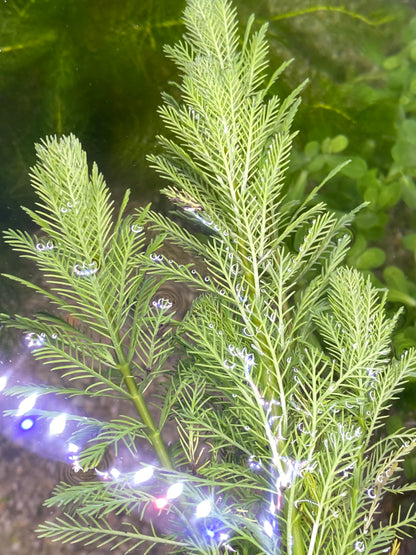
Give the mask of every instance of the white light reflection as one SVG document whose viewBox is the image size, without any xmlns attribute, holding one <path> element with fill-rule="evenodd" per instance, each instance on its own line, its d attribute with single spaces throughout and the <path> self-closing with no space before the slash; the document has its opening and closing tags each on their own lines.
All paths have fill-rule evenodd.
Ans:
<svg viewBox="0 0 416 555">
<path fill-rule="evenodd" d="M 179 482 L 178 482 L 169 487 L 166 495 L 167 499 L 174 499 L 178 497 L 182 494 L 183 488 L 183 484 Z"/>
<path fill-rule="evenodd" d="M 196 517 L 199 518 L 204 518 L 208 516 L 211 511 L 211 502 L 208 500 L 204 500 L 197 505 L 196 510 Z"/>
<path fill-rule="evenodd" d="M 8 378 L 7 376 L 1 376 L 0 379 L 0 392 L 4 390 L 6 386 Z"/>
<path fill-rule="evenodd" d="M 34 425 L 35 421 L 31 418 L 26 418 L 21 422 L 20 426 L 22 430 L 27 431 L 31 429 Z"/>
<path fill-rule="evenodd" d="M 168 504 L 168 500 L 166 498 L 163 497 L 155 499 L 154 503 L 156 508 L 159 510 L 163 510 L 167 505 Z"/>
<path fill-rule="evenodd" d="M 24 399 L 23 400 L 19 405 L 17 412 L 17 416 L 21 416 L 30 411 L 34 406 L 36 402 L 36 400 L 38 396 L 35 392 L 28 397 Z"/>
<path fill-rule="evenodd" d="M 113 467 L 110 471 L 109 473 L 114 479 L 118 479 L 121 474 L 121 473 L 117 468 Z"/>
<path fill-rule="evenodd" d="M 146 466 L 140 470 L 135 473 L 134 478 L 134 483 L 137 484 L 143 483 L 150 479 L 153 475 L 155 469 L 151 466 Z"/>
<path fill-rule="evenodd" d="M 49 427 L 49 431 L 51 435 L 57 435 L 61 434 L 64 430 L 66 426 L 66 415 L 67 414 L 63 413 L 53 418 L 51 422 Z"/>
<path fill-rule="evenodd" d="M 273 527 L 269 520 L 265 520 L 263 526 L 264 530 L 269 537 L 271 538 L 273 535 Z"/>
</svg>

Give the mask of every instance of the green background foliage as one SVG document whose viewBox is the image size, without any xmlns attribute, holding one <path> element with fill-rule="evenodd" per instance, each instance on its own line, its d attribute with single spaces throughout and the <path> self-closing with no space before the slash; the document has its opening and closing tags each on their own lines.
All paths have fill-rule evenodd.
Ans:
<svg viewBox="0 0 416 555">
<path fill-rule="evenodd" d="M 184 30 L 180 18 L 185 2 L 127 0 L 115 3 L 110 0 L 86 3 L 81 0 L 65 0 L 61 2 L 8 0 L 0 5 L 0 115 L 2 127 L 0 162 L 2 169 L 1 198 L 16 205 L 31 195 L 26 176 L 28 167 L 33 161 L 33 143 L 48 134 L 75 132 L 111 183 L 132 185 L 139 195 L 158 186 L 145 161 L 145 154 L 152 150 L 155 132 L 160 126 L 155 114 L 160 101 L 160 94 L 174 75 L 172 64 L 162 55 L 162 44 L 174 42 Z M 363 144 L 382 137 L 384 150 L 391 145 L 397 98 L 381 98 L 379 102 L 369 99 L 367 90 L 374 82 L 366 83 L 365 77 L 381 66 L 385 57 L 398 52 L 402 43 L 400 31 L 409 15 L 406 3 L 381 0 L 349 2 L 347 11 L 338 0 L 324 4 L 302 0 L 288 2 L 240 0 L 236 3 L 243 24 L 252 12 L 256 12 L 257 26 L 264 20 L 270 20 L 271 66 L 277 67 L 283 59 L 295 58 L 296 62 L 284 78 L 282 94 L 309 76 L 310 81 L 296 125 L 302 128 L 302 143 L 344 133 L 351 139 L 347 155 L 354 151 L 363 154 Z M 343 86 L 363 77 L 365 81 L 352 94 Z M 383 159 L 384 155 L 377 144 L 376 156 Z M 349 205 L 355 204 L 356 198 L 349 198 Z"/>
</svg>

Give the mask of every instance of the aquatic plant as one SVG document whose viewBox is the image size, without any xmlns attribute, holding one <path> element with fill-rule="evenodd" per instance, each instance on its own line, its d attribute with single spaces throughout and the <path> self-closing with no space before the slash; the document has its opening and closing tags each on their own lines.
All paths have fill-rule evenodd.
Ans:
<svg viewBox="0 0 416 555">
<path fill-rule="evenodd" d="M 31 385 L 14 387 L 5 392 L 24 397 L 16 412 L 21 416 L 35 409 L 38 416 L 51 419 L 52 430 L 61 434 L 70 420 L 76 426 L 67 439 L 68 456 L 76 470 L 96 469 L 96 480 L 75 485 L 60 483 L 45 504 L 63 508 L 63 515 L 38 527 L 39 535 L 59 541 L 124 547 L 126 553 L 164 545 L 173 553 L 339 554 L 398 552 L 398 541 L 416 522 L 414 510 L 381 519 L 381 504 L 386 493 L 401 493 L 415 488 L 399 482 L 402 459 L 416 447 L 416 430 L 403 430 L 391 435 L 382 434 L 388 406 L 416 370 L 416 352 L 411 349 L 396 359 L 389 345 L 400 311 L 391 319 L 385 313 L 386 295 L 355 269 L 342 266 L 351 239 L 346 228 L 355 214 L 337 217 L 315 195 L 340 168 L 336 169 L 300 201 L 289 200 L 283 189 L 294 133 L 291 129 L 303 84 L 282 100 L 272 91 L 287 62 L 268 76 L 266 24 L 254 33 L 252 16 L 240 42 L 235 11 L 227 0 L 189 0 L 184 13 L 186 32 L 182 41 L 165 50 L 183 74 L 172 95 L 165 94 L 160 114 L 170 135 L 159 137 L 160 152 L 149 156 L 150 163 L 170 183 L 164 192 L 178 208 L 184 223 L 144 208 L 126 216 L 127 192 L 117 215 L 103 179 L 94 165 L 89 176 L 86 156 L 75 136 L 48 138 L 36 147 L 38 160 L 30 175 L 39 200 L 35 210 L 25 210 L 42 231 L 35 239 L 26 232 L 7 230 L 5 238 L 21 255 L 35 261 L 44 276 L 44 286 L 9 275 L 49 299 L 52 311 L 29 317 L 2 315 L 3 324 L 23 330 L 34 356 L 68 381 L 61 387 Z M 119 398 L 133 408 L 108 421 L 40 409 L 42 394 Z M 181 322 L 170 309 L 170 300 L 157 293 L 165 279 L 186 284 L 199 294 Z M 116 452 L 123 444 L 131 454 L 132 464 L 125 472 L 115 466 L 104 471 L 98 467 L 108 448 Z M 162 254 L 174 244 L 194 256 L 195 263 L 184 264 Z M 158 389 L 158 414 L 146 393 L 152 385 Z M 152 447 L 153 460 L 139 451 L 143 441 Z M 114 513 L 126 517 L 120 528 L 112 527 Z M 177 430 L 163 433 L 173 419 Z"/>
</svg>

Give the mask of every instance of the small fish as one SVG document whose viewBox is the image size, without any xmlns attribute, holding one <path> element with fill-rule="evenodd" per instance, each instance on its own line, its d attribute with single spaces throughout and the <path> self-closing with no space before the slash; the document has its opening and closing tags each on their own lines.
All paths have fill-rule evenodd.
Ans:
<svg viewBox="0 0 416 555">
<path fill-rule="evenodd" d="M 203 211 L 203 207 L 192 197 L 188 193 L 180 191 L 175 188 L 170 188 L 165 190 L 166 194 L 173 203 L 177 204 L 185 211 L 193 213 Z"/>
</svg>

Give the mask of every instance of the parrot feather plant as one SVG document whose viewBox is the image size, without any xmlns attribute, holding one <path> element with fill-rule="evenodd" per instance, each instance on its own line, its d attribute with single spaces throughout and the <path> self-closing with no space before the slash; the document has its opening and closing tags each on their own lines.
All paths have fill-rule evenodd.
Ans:
<svg viewBox="0 0 416 555">
<path fill-rule="evenodd" d="M 79 485 L 59 483 L 46 505 L 62 508 L 62 516 L 41 525 L 37 533 L 53 540 L 122 548 L 128 553 L 209 553 L 313 555 L 398 553 L 400 539 L 416 526 L 414 508 L 391 516 L 382 514 L 383 497 L 416 489 L 400 479 L 402 459 L 416 447 L 415 429 L 386 435 L 384 425 L 391 402 L 415 374 L 416 354 L 412 349 L 396 359 L 390 347 L 391 335 L 399 317 L 386 316 L 386 296 L 358 271 L 342 266 L 350 242 L 346 229 L 354 214 L 338 218 L 315 196 L 331 175 L 299 203 L 286 199 L 285 176 L 295 132 L 291 130 L 303 84 L 283 100 L 276 93 L 276 82 L 287 64 L 268 75 L 267 24 L 255 29 L 253 16 L 249 19 L 244 36 L 239 35 L 236 11 L 227 0 L 189 0 L 184 13 L 185 33 L 182 41 L 165 49 L 182 74 L 171 95 L 165 94 L 160 113 L 168 134 L 159 137 L 159 151 L 148 158 L 152 166 L 170 183 L 164 191 L 178 209 L 182 222 L 145 208 L 126 216 L 127 194 L 116 218 L 107 187 L 94 165 L 90 176 L 85 154 L 75 137 L 49 138 L 37 147 L 38 162 L 30 175 L 39 200 L 36 210 L 26 210 L 41 231 L 42 239 L 20 231 L 7 230 L 5 240 L 23 256 L 35 261 L 43 274 L 45 286 L 12 277 L 50 299 L 52 310 L 30 318 L 2 315 L 3 323 L 29 334 L 34 356 L 69 381 L 70 386 L 29 385 L 11 388 L 5 392 L 20 396 L 50 394 L 119 398 L 136 410 L 109 421 L 66 415 L 76 423 L 72 444 L 85 429 L 94 430 L 75 461 L 83 470 L 97 468 L 107 449 L 127 445 L 137 467 L 130 471 L 97 475 L 96 480 Z M 166 298 L 151 302 L 165 280 L 186 284 L 194 289 L 196 298 L 182 321 L 170 314 Z M 191 254 L 195 263 L 186 264 L 163 256 L 172 244 Z M 160 390 L 156 414 L 146 393 L 153 382 Z M 138 442 L 147 442 L 155 456 L 151 461 L 140 455 Z M 113 528 L 111 514 L 125 515 L 125 523 Z M 42 418 L 56 418 L 56 412 L 37 410 Z M 170 439 L 164 428 L 174 421 L 175 430 Z"/>
</svg>

